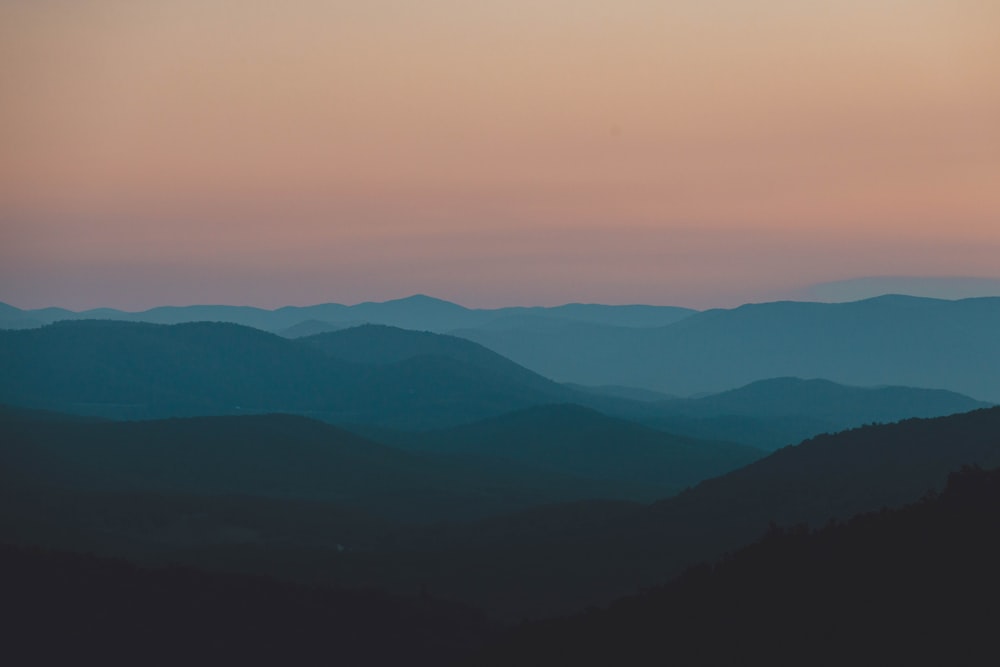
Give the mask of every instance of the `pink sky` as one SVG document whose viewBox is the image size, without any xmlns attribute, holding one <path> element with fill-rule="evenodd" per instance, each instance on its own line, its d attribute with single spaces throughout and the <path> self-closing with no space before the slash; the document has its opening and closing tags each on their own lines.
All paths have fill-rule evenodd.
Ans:
<svg viewBox="0 0 1000 667">
<path fill-rule="evenodd" d="M 1000 275 L 1000 4 L 983 0 L 849 0 L 837 3 L 717 0 L 674 2 L 372 0 L 368 2 L 16 0 L 0 6 L 0 300 L 22 306 L 143 308 L 168 303 L 228 302 L 265 306 L 386 299 L 422 292 L 476 306 L 592 301 L 661 303 L 705 307 L 777 298 L 809 284 L 867 275 Z"/>
</svg>

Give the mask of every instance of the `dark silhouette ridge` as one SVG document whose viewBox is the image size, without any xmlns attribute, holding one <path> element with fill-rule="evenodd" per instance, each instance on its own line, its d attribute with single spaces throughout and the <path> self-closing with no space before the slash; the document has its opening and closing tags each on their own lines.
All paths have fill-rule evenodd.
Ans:
<svg viewBox="0 0 1000 667">
<path fill-rule="evenodd" d="M 545 503 L 592 498 L 648 498 L 653 492 L 639 480 L 587 479 L 516 463 L 454 456 L 408 453 L 377 443 L 324 423 L 289 415 L 193 418 L 128 422 L 21 419 L 9 409 L 0 421 L 2 477 L 18 485 L 30 484 L 77 491 L 250 496 L 330 502 L 401 520 L 422 521 L 478 517 Z"/>
<path fill-rule="evenodd" d="M 192 452 L 184 464 L 159 465 L 139 448 L 132 459 L 152 465 L 139 469 L 102 429 L 139 428 L 149 423 L 40 423 L 33 417 L 23 428 L 36 439 L 18 440 L 9 424 L 0 440 L 3 529 L 7 540 L 101 549 L 103 553 L 138 554 L 146 562 L 186 562 L 216 569 L 266 573 L 303 581 L 376 586 L 409 593 L 420 587 L 512 619 L 570 612 L 667 581 L 692 563 L 715 558 L 760 536 L 770 523 L 822 525 L 830 519 L 910 502 L 943 485 L 948 473 L 966 464 L 1000 465 L 1000 407 L 950 417 L 863 428 L 790 446 L 739 470 L 702 483 L 680 495 L 647 506 L 617 502 L 581 502 L 540 507 L 477 521 L 398 529 L 365 521 L 364 514 L 280 495 L 285 482 L 298 494 L 310 487 L 330 498 L 353 487 L 411 513 L 430 504 L 461 512 L 492 502 L 495 508 L 512 487 L 497 485 L 498 497 L 468 472 L 469 461 L 456 462 L 452 476 L 437 463 L 426 470 L 409 465 L 387 477 L 384 472 L 397 455 L 381 462 L 377 479 L 350 476 L 369 464 L 318 464 L 316 454 L 304 457 L 301 451 L 325 453 L 330 443 L 298 447 L 285 429 L 300 423 L 325 434 L 331 427 L 299 418 L 279 417 L 265 430 L 270 417 L 167 420 L 186 429 L 183 438 L 169 429 L 150 441 L 153 450 Z M 93 428 L 103 453 L 88 471 L 80 436 Z M 392 452 L 352 436 L 361 462 Z M 64 503 L 50 489 L 56 481 L 66 488 L 66 478 L 88 481 L 91 490 L 66 490 Z M 212 483 L 217 494 L 199 517 L 193 511 Z M 514 490 L 528 496 L 530 476 L 520 469 Z M 155 490 L 111 485 L 136 480 L 154 484 Z M 228 444 L 219 434 L 238 424 L 239 438 Z M 67 433 L 61 445 L 45 446 L 49 433 Z M 248 468 L 245 457 L 257 450 L 263 463 Z M 304 515 L 281 532 L 280 523 L 298 511 Z M 261 438 L 262 432 L 281 427 L 280 440 Z M 437 489 L 431 496 L 406 494 L 407 489 Z M 201 433 L 214 445 L 204 453 L 196 436 Z M 231 493 L 261 494 L 245 503 Z M 552 494 L 551 478 L 540 482 L 541 489 Z M 107 509 L 132 503 L 135 511 Z M 342 553 L 332 541 L 349 541 Z M 464 490 L 483 495 L 458 498 Z M 265 513 L 248 521 L 247 513 Z M 495 480 L 505 471 L 492 469 Z"/>
<path fill-rule="evenodd" d="M 6 620 L 4 654 L 19 664 L 54 664 L 85 655 L 106 664 L 216 664 L 237 661 L 243 664 L 331 664 L 374 665 L 394 664 L 529 665 L 777 665 L 886 665 L 993 664 L 1000 575 L 995 566 L 1000 554 L 1000 472 L 966 468 L 949 476 L 945 490 L 897 510 L 857 515 L 846 523 L 832 522 L 818 530 L 772 525 L 764 537 L 711 565 L 693 566 L 671 582 L 583 614 L 513 628 L 505 634 L 475 611 L 430 595 L 399 597 L 368 590 L 331 590 L 177 567 L 150 570 L 91 556 L 0 545 L 0 604 Z"/>
<path fill-rule="evenodd" d="M 661 583 L 680 573 L 685 566 L 718 556 L 760 537 L 771 523 L 823 525 L 832 518 L 845 519 L 857 513 L 911 503 L 929 491 L 942 488 L 949 473 L 969 463 L 989 467 L 1000 466 L 1000 407 L 940 418 L 908 420 L 897 424 L 866 427 L 789 446 L 741 469 L 703 482 L 672 498 L 616 515 L 612 522 L 567 521 L 581 530 L 565 529 L 556 541 L 530 538 L 518 542 L 519 527 L 536 523 L 531 514 L 508 518 L 505 532 L 498 530 L 499 518 L 489 519 L 490 528 L 479 531 L 474 524 L 434 531 L 434 537 L 423 545 L 427 584 L 443 594 L 464 600 L 513 619 L 566 613 L 634 592 L 638 588 Z M 473 573 L 490 571 L 488 581 Z"/>
<path fill-rule="evenodd" d="M 1000 574 L 996 567 L 1000 552 L 1000 471 L 965 470 L 950 476 L 946 490 L 900 510 L 858 515 L 847 523 L 832 523 L 812 534 L 803 526 L 789 528 L 773 527 L 764 538 L 711 566 L 694 567 L 669 584 L 587 614 L 518 628 L 502 643 L 486 649 L 468 665 L 620 665 L 627 667 L 653 665 L 847 665 L 991 665 L 995 660 L 995 632 L 1000 616 L 995 600 L 1000 593 Z"/>
</svg>

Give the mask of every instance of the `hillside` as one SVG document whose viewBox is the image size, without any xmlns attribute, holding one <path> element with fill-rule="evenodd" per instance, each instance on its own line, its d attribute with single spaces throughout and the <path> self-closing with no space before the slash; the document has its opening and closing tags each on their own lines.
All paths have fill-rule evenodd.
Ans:
<svg viewBox="0 0 1000 667">
<path fill-rule="evenodd" d="M 447 426 L 499 414 L 531 405 L 570 399 L 574 392 L 536 375 L 472 343 L 458 339 L 445 340 L 444 347 L 454 344 L 461 354 L 397 356 L 397 363 L 347 363 L 319 350 L 311 344 L 289 340 L 251 328 L 230 324 L 201 322 L 168 326 L 110 321 L 63 322 L 37 329 L 0 332 L 0 401 L 15 405 L 118 418 L 153 418 L 169 416 L 279 412 L 306 414 L 336 422 L 368 422 L 410 428 Z M 342 340 L 329 333 L 312 341 Z M 422 335 L 411 331 L 403 336 L 420 339 Z M 364 332 L 388 331 L 371 327 Z"/>
<path fill-rule="evenodd" d="M 764 453 L 748 446 L 677 436 L 611 417 L 581 406 L 565 404 L 535 407 L 463 426 L 414 434 L 399 434 L 393 443 L 416 451 L 432 453 L 469 454 L 519 462 L 533 467 L 589 479 L 602 479 L 644 483 L 666 495 L 675 487 L 681 487 L 733 470 L 761 457 Z"/>
<path fill-rule="evenodd" d="M 771 450 L 823 433 L 831 433 L 872 423 L 889 423 L 915 417 L 928 418 L 966 412 L 990 405 L 953 392 L 905 387 L 851 387 L 819 379 L 776 378 L 756 382 L 733 390 L 693 399 L 674 399 L 656 402 L 657 415 L 642 418 L 643 422 L 668 431 L 702 437 L 732 440 Z"/>
<path fill-rule="evenodd" d="M 590 527 L 562 533 L 557 543 L 530 537 L 520 542 L 510 537 L 519 534 L 521 521 L 513 517 L 507 522 L 508 534 L 495 528 L 480 532 L 474 523 L 435 535 L 419 546 L 427 571 L 424 579 L 437 590 L 514 618 L 564 613 L 596 604 L 669 580 L 688 565 L 714 558 L 759 538 L 772 522 L 787 526 L 804 522 L 820 527 L 832 518 L 846 519 L 857 513 L 911 503 L 933 489 L 942 489 L 949 474 L 965 465 L 1000 466 L 1000 407 L 953 416 L 870 427 L 814 439 L 776 452 L 731 473 L 706 481 L 674 497 L 621 514 L 597 527 L 579 519 L 567 523 Z M 471 573 L 480 571 L 492 572 L 489 582 Z M 523 521 L 532 524 L 536 519 L 524 514 Z"/>
<path fill-rule="evenodd" d="M 165 421 L 154 425 L 154 434 L 142 432 L 143 423 L 76 423 L 29 420 L 22 433 L 8 426 L 2 439 L 4 493 L 22 500 L 3 506 L 25 519 L 25 540 L 40 516 L 78 533 L 45 543 L 70 547 L 111 531 L 112 541 L 90 540 L 109 553 L 138 553 L 150 561 L 151 541 L 160 540 L 160 557 L 219 569 L 266 573 L 302 581 L 371 586 L 404 592 L 423 586 L 440 596 L 457 599 L 510 619 L 568 613 L 667 581 L 689 565 L 717 557 L 761 537 L 771 523 L 824 525 L 828 520 L 914 501 L 932 489 L 941 489 L 949 473 L 967 464 L 1000 465 L 1000 407 L 936 419 L 918 419 L 813 438 L 651 505 L 617 502 L 559 502 L 624 496 L 595 490 L 611 483 L 571 480 L 496 457 L 458 457 L 443 465 L 440 456 L 397 452 L 317 422 L 287 417 L 221 418 Z M 357 509 L 402 519 L 493 515 L 482 519 L 397 529 L 368 522 Z M 247 513 L 270 499 L 298 503 L 333 503 L 329 510 L 302 506 L 303 518 L 280 530 L 281 517 L 296 512 L 294 506 L 271 506 L 268 519 L 247 520 Z M 221 495 L 201 514 L 189 510 L 208 494 L 256 494 L 255 504 L 225 506 Z M 335 433 L 344 440 L 301 439 L 288 430 L 299 425 L 322 434 Z M 78 480 L 63 503 L 41 488 L 43 483 L 65 487 Z M 186 539 L 177 526 L 208 531 L 214 542 Z M 105 509 L 134 501 L 136 513 Z M 341 554 L 329 540 L 334 538 L 349 548 Z M 247 548 L 248 534 L 257 536 L 257 547 Z M 88 432 L 97 442 L 91 447 L 81 437 Z M 159 507 L 153 496 L 171 496 Z M 124 539 L 131 535 L 143 542 L 137 545 Z"/>
<path fill-rule="evenodd" d="M 51 489 L 79 492 L 252 497 L 323 502 L 401 520 L 422 521 L 479 517 L 545 503 L 592 498 L 644 498 L 641 484 L 586 480 L 511 463 L 503 465 L 454 456 L 433 456 L 399 451 L 318 421 L 286 415 L 234 416 L 127 422 L 80 422 L 8 416 L 0 420 L 2 477 L 10 488 Z"/>
<path fill-rule="evenodd" d="M 490 330 L 470 328 L 455 332 L 554 380 L 589 385 L 624 385 L 686 395 L 723 391 L 764 379 L 785 376 L 826 379 L 842 384 L 860 386 L 896 386 L 940 388 L 988 401 L 1000 402 L 1000 358 L 995 343 L 1000 327 L 1000 298 L 980 298 L 951 301 L 899 296 L 887 296 L 849 303 L 774 302 L 700 312 L 668 326 L 656 328 L 582 327 L 542 330 Z"/>
<path fill-rule="evenodd" d="M 61 665 L 85 659 L 104 665 L 175 665 L 179 664 L 304 665 L 336 664 L 377 667 L 394 664 L 438 666 L 449 662 L 496 633 L 495 626 L 473 610 L 423 596 L 391 596 L 369 590 L 341 590 L 300 586 L 257 577 L 211 573 L 184 568 L 141 569 L 124 562 L 77 554 L 19 548 L 0 544 L 0 611 L 5 619 L 4 654 L 13 665 Z"/>
<path fill-rule="evenodd" d="M 366 325 L 300 338 L 298 342 L 320 350 L 332 358 L 352 363 L 381 366 L 400 363 L 422 357 L 446 358 L 482 372 L 484 380 L 489 378 L 498 383 L 517 383 L 520 391 L 533 390 L 537 395 L 549 397 L 553 400 L 573 398 L 577 392 L 546 379 L 477 344 L 462 338 L 428 332 L 415 331 L 382 325 Z"/>
<path fill-rule="evenodd" d="M 630 667 L 667 664 L 686 665 L 830 665 L 859 664 L 942 665 L 947 664 L 988 665 L 994 663 L 993 631 L 1000 619 L 994 600 L 1000 593 L 1000 580 L 995 565 L 1000 555 L 1000 473 L 969 469 L 951 476 L 944 492 L 899 510 L 859 516 L 812 533 L 800 528 L 773 528 L 762 540 L 713 565 L 696 567 L 669 584 L 584 615 L 520 627 L 499 644 L 484 649 L 469 665 L 620 665 Z"/>
</svg>

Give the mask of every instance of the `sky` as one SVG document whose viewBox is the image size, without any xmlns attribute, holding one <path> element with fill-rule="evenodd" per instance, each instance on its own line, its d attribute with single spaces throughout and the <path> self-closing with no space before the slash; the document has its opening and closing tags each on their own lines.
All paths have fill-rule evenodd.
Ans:
<svg viewBox="0 0 1000 667">
<path fill-rule="evenodd" d="M 705 308 L 781 298 L 811 285 L 868 276 L 1000 276 L 1000 4 L 993 0 L 676 0 L 418 0 L 171 0 L 2 0 L 0 12 L 0 300 L 19 306 L 146 308 L 162 304 L 225 303 L 263 306 L 392 299 L 420 292 L 478 307 L 584 302 L 669 304 Z"/>
</svg>

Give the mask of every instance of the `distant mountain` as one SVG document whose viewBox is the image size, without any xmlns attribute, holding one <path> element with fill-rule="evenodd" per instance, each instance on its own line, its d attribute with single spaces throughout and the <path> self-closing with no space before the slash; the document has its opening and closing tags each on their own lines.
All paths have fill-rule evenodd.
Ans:
<svg viewBox="0 0 1000 667">
<path fill-rule="evenodd" d="M 545 503 L 594 498 L 633 498 L 639 485 L 589 480 L 512 463 L 479 462 L 467 457 L 406 453 L 317 421 L 286 415 L 199 418 L 125 422 L 49 421 L 8 415 L 0 420 L 0 476 L 9 487 L 61 489 L 74 492 L 214 496 L 238 496 L 325 502 L 399 520 L 422 521 L 478 517 Z"/>
<path fill-rule="evenodd" d="M 134 312 L 105 308 L 76 312 L 58 308 L 22 310 L 6 304 L 0 304 L 0 329 L 30 328 L 68 319 L 107 319 L 165 324 L 176 324 L 197 321 L 229 322 L 280 333 L 289 337 L 313 334 L 339 327 L 364 323 L 383 324 L 411 329 L 445 332 L 458 328 L 482 326 L 511 317 L 529 317 L 536 321 L 601 323 L 630 327 L 660 326 L 680 320 L 697 311 L 678 307 L 637 305 L 615 306 L 592 304 L 569 304 L 552 308 L 538 307 L 520 307 L 489 309 L 469 309 L 453 303 L 423 295 L 382 302 L 366 302 L 350 306 L 332 303 L 301 307 L 289 306 L 271 310 L 251 307 L 220 305 L 169 306 Z"/>
<path fill-rule="evenodd" d="M 652 390 L 616 385 L 589 386 L 571 383 L 564 383 L 573 390 L 600 396 L 626 399 L 631 401 L 654 402 L 672 400 L 679 397 Z"/>
<path fill-rule="evenodd" d="M 891 421 L 914 416 L 937 416 L 985 405 L 947 392 L 897 388 L 867 389 L 838 386 L 828 382 L 785 379 L 752 384 L 737 391 L 695 399 L 649 401 L 659 395 L 628 389 L 580 389 L 555 383 L 467 339 L 373 324 L 291 340 L 246 327 L 222 323 L 192 323 L 170 326 L 95 320 L 59 323 L 39 329 L 0 332 L 0 401 L 15 405 L 112 418 L 135 418 L 276 412 L 303 414 L 336 423 L 375 424 L 399 428 L 441 428 L 495 416 L 535 405 L 574 403 L 671 432 L 703 439 L 732 441 L 771 449 L 815 435 L 875 421 Z"/>
<path fill-rule="evenodd" d="M 764 453 L 748 446 L 677 436 L 604 415 L 596 411 L 576 405 L 551 405 L 531 408 L 487 420 L 450 429 L 400 435 L 392 444 L 425 453 L 470 454 L 521 463 L 536 468 L 581 478 L 643 483 L 665 495 L 681 487 L 733 470 L 761 457 Z"/>
<path fill-rule="evenodd" d="M 62 322 L 35 330 L 0 331 L 0 401 L 15 405 L 118 418 L 132 418 L 273 412 L 306 414 L 337 422 L 369 422 L 404 427 L 442 427 L 495 415 L 531 405 L 573 400 L 572 390 L 542 378 L 466 340 L 443 338 L 435 343 L 432 336 L 380 329 L 295 341 L 247 327 L 221 323 L 191 323 L 171 326 L 109 321 Z M 368 345 L 396 358 L 396 363 L 351 363 L 319 349 L 366 345 L 364 338 L 377 335 L 381 343 Z M 391 347 L 405 339 L 413 346 L 405 354 Z M 422 345 L 441 354 L 417 354 Z"/>
<path fill-rule="evenodd" d="M 945 299 L 961 299 L 994 296 L 1000 296 L 1000 278 L 974 277 L 887 276 L 872 276 L 817 284 L 803 290 L 801 296 L 807 300 L 830 301 L 834 302 L 853 301 L 892 294 Z"/>
<path fill-rule="evenodd" d="M 306 320 L 287 328 L 276 331 L 279 335 L 288 338 L 297 338 L 335 331 L 362 325 L 364 322 L 340 322 L 332 323 L 314 319 L 312 320 Z"/>
<path fill-rule="evenodd" d="M 993 631 L 1000 619 L 994 604 L 1000 592 L 996 563 L 1000 556 L 1000 472 L 969 469 L 951 476 L 943 493 L 898 510 L 857 516 L 847 524 L 830 525 L 812 534 L 801 528 L 772 528 L 762 540 L 713 565 L 696 567 L 668 585 L 620 600 L 608 608 L 554 621 L 522 626 L 498 643 L 481 650 L 468 665 L 621 665 L 625 667 L 659 664 L 700 665 L 820 665 L 869 664 L 942 665 L 946 664 L 991 665 L 995 661 Z"/>
<path fill-rule="evenodd" d="M 480 343 L 530 369 L 558 381 L 590 385 L 618 384 L 684 395 L 723 391 L 759 380 L 783 376 L 823 378 L 842 384 L 865 386 L 885 385 L 938 388 L 961 393 L 983 400 L 1000 402 L 1000 353 L 996 344 L 1000 331 L 1000 298 L 981 298 L 952 301 L 896 296 L 839 304 L 786 302 L 745 305 L 735 309 L 705 311 L 661 328 L 583 327 L 549 330 L 504 330 L 464 329 L 453 333 Z"/>
<path fill-rule="evenodd" d="M 518 366 L 505 358 L 475 343 L 463 338 L 420 331 L 414 331 L 383 325 L 363 325 L 351 328 L 304 337 L 298 341 L 322 351 L 331 357 L 353 363 L 381 365 L 395 363 L 422 356 L 446 357 L 482 368 L 493 368 L 501 366 L 520 370 L 521 375 L 539 376 Z"/>
<path fill-rule="evenodd" d="M 536 396 L 547 396 L 554 400 L 572 400 L 577 393 L 524 368 L 486 348 L 463 338 L 427 332 L 413 331 L 382 325 L 366 325 L 343 330 L 300 338 L 298 342 L 320 350 L 332 358 L 350 363 L 380 366 L 431 359 L 447 360 L 476 371 L 482 384 L 510 385 L 512 389 Z"/>
<path fill-rule="evenodd" d="M 888 423 L 915 417 L 939 417 L 984 408 L 990 405 L 953 392 L 905 387 L 851 387 L 824 380 L 804 380 L 796 378 L 776 378 L 755 382 L 737 389 L 693 399 L 677 399 L 655 403 L 659 416 L 644 418 L 643 422 L 668 431 L 702 437 L 731 440 L 769 449 L 795 443 L 821 433 L 831 433 L 872 423 Z"/>
<path fill-rule="evenodd" d="M 556 328 L 570 324 L 587 324 L 633 328 L 647 328 L 665 326 L 684 319 L 698 311 L 680 307 L 641 305 L 611 305 L 574 303 L 551 307 L 517 307 L 503 308 L 493 311 L 493 317 L 479 324 L 480 328 L 493 329 Z"/>
<path fill-rule="evenodd" d="M 854 426 L 872 422 L 892 422 L 911 417 L 936 417 L 984 408 L 990 405 L 954 392 L 906 387 L 851 387 L 824 380 L 805 380 L 797 378 L 775 378 L 752 383 L 740 388 L 696 399 L 680 400 L 669 404 L 679 412 L 695 416 L 733 415 L 763 417 L 801 416 L 825 420 L 842 427 Z"/>
</svg>

